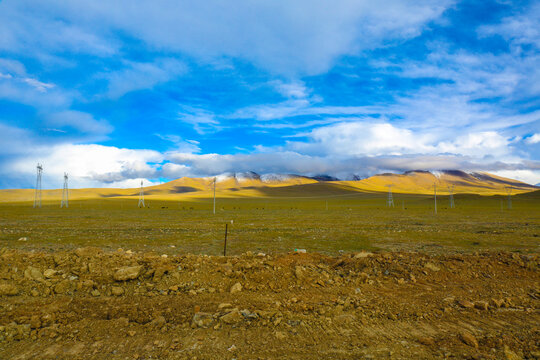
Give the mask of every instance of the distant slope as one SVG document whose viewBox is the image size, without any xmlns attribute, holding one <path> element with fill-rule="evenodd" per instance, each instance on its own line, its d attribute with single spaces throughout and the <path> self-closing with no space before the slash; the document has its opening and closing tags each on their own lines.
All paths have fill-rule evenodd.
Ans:
<svg viewBox="0 0 540 360">
<path fill-rule="evenodd" d="M 341 182 L 365 191 L 388 191 L 388 186 L 392 185 L 392 192 L 405 193 L 432 194 L 436 184 L 438 193 L 447 194 L 452 185 L 454 193 L 472 193 L 485 195 L 506 194 L 506 187 L 512 187 L 512 193 L 519 193 L 537 190 L 537 187 L 515 180 L 501 177 L 484 172 L 470 173 L 454 170 L 433 173 L 426 171 L 412 171 L 401 174 L 382 174 L 358 181 L 353 181 Z"/>
<path fill-rule="evenodd" d="M 538 190 L 538 187 L 514 180 L 483 172 L 469 173 L 453 170 L 432 173 L 427 171 L 412 171 L 401 174 L 380 174 L 365 179 L 352 181 L 325 181 L 331 177 L 321 176 L 315 178 L 293 175 L 244 173 L 227 174 L 216 176 L 216 194 L 220 197 L 324 197 L 353 195 L 360 192 L 365 193 L 388 192 L 388 186 L 392 184 L 392 191 L 396 193 L 423 194 L 433 194 L 435 184 L 438 194 L 448 194 L 452 185 L 454 193 L 470 193 L 484 195 L 506 195 L 506 188 L 511 186 L 513 195 Z M 183 177 L 169 182 L 143 188 L 147 199 L 173 199 L 209 197 L 213 195 L 214 177 L 200 178 Z M 70 199 L 74 200 L 104 198 L 136 198 L 139 194 L 139 188 L 123 189 L 99 188 L 70 189 Z M 0 190 L 0 202 L 16 202 L 33 201 L 34 189 L 12 189 L 10 190 Z M 59 188 L 54 190 L 43 190 L 43 201 L 60 201 L 62 192 Z"/>
</svg>

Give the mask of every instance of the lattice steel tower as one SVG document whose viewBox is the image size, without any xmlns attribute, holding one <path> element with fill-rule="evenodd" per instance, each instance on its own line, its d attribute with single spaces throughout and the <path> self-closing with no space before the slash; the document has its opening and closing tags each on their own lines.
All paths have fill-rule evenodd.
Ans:
<svg viewBox="0 0 540 360">
<path fill-rule="evenodd" d="M 65 206 L 67 209 L 68 207 L 68 196 L 69 198 L 68 191 L 68 174 L 66 173 L 64 173 L 64 182 L 62 195 L 61 208 Z"/>
<path fill-rule="evenodd" d="M 143 182 L 141 179 L 141 185 L 139 198 L 138 207 L 145 207 L 144 198 L 144 191 L 143 186 Z"/>
<path fill-rule="evenodd" d="M 393 198 L 392 191 L 391 189 L 393 185 L 387 185 L 388 189 L 389 189 L 387 201 L 387 207 L 394 207 L 394 203 Z"/>
<path fill-rule="evenodd" d="M 454 185 L 450 185 L 452 186 L 448 186 L 449 196 L 450 208 L 455 208 L 454 198 L 453 195 Z"/>
<path fill-rule="evenodd" d="M 42 191 L 42 175 L 43 169 L 42 165 L 38 163 L 36 168 L 37 170 L 37 177 L 36 181 L 35 194 L 33 207 L 35 208 L 37 207 L 41 208 L 41 204 L 42 194 L 41 189 Z"/>
</svg>

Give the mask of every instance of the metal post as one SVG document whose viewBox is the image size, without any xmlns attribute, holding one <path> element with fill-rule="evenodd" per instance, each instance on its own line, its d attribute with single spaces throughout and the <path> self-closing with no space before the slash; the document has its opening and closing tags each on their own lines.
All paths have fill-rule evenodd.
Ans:
<svg viewBox="0 0 540 360">
<path fill-rule="evenodd" d="M 226 256 L 227 244 L 228 225 L 228 223 L 226 223 L 225 232 L 224 247 L 223 256 Z"/>
</svg>

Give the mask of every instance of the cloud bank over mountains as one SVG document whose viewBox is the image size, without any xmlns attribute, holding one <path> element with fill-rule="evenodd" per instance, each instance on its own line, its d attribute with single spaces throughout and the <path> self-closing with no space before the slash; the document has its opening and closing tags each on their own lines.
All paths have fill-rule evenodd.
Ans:
<svg viewBox="0 0 540 360">
<path fill-rule="evenodd" d="M 540 182 L 540 34 L 536 26 L 540 21 L 540 4 L 534 1 L 507 2 L 435 1 L 341 1 L 331 5 L 325 1 L 222 2 L 162 1 L 126 1 L 99 3 L 92 1 L 7 1 L 0 2 L 0 188 L 32 187 L 36 162 L 44 163 L 44 186 L 60 187 L 64 170 L 70 173 L 73 186 L 135 186 L 142 180 L 157 182 L 182 176 L 210 176 L 226 172 L 291 173 L 308 175 L 327 174 L 338 177 L 367 176 L 386 171 L 456 169 L 492 172 L 532 183 Z"/>
</svg>

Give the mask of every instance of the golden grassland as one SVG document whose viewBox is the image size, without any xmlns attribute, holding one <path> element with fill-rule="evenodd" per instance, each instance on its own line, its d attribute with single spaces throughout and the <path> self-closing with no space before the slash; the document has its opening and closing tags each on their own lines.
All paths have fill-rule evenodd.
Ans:
<svg viewBox="0 0 540 360">
<path fill-rule="evenodd" d="M 145 199 L 147 207 L 138 209 L 138 196 L 124 196 L 71 200 L 68 208 L 61 208 L 58 200 L 45 197 L 42 209 L 34 209 L 30 201 L 0 203 L 0 242 L 4 247 L 51 250 L 90 246 L 114 249 L 151 250 L 160 253 L 195 253 L 216 255 L 222 253 L 225 223 L 230 224 L 228 254 L 239 254 L 247 251 L 271 253 L 289 252 L 297 248 L 330 254 L 363 250 L 406 250 L 433 253 L 507 250 L 525 252 L 538 252 L 540 245 L 540 191 L 535 191 L 512 196 L 512 209 L 508 209 L 507 196 L 484 196 L 469 194 L 455 194 L 456 209 L 449 209 L 449 196 L 438 196 L 438 213 L 434 214 L 434 200 L 432 195 L 394 194 L 395 208 L 386 208 L 387 194 L 382 192 L 349 192 L 335 186 L 322 192 L 319 188 L 325 183 L 314 183 L 283 188 L 276 197 L 271 188 L 265 189 L 265 197 L 248 197 L 245 192 L 232 198 L 233 191 L 218 193 L 215 216 L 209 191 L 189 197 L 189 193 L 179 194 L 177 198 L 158 194 L 148 195 Z"/>
</svg>

